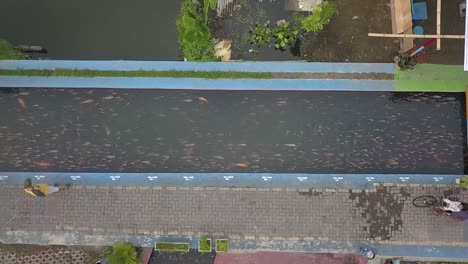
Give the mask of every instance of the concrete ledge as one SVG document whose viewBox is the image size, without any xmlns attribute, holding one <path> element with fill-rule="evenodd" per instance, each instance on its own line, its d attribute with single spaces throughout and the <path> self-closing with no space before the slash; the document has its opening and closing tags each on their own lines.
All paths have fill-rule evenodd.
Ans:
<svg viewBox="0 0 468 264">
<path fill-rule="evenodd" d="M 78 77 L 31 77 L 9 76 L 0 76 L 0 87 L 59 88 L 92 88 L 133 89 L 180 89 L 203 90 L 255 90 L 278 91 L 367 91 L 394 91 L 394 84 L 393 80 L 355 80 L 333 79 L 213 79 L 191 78 L 160 78 L 126 77 L 96 77 L 92 78 Z"/>
<path fill-rule="evenodd" d="M 308 189 L 328 189 L 333 192 L 337 189 L 354 189 L 360 192 L 364 189 L 373 189 L 375 183 L 381 183 L 385 186 L 395 186 L 399 184 L 439 184 L 444 186 L 448 184 L 455 184 L 456 179 L 462 177 L 458 175 L 403 174 L 297 174 L 275 173 L 74 173 L 52 172 L 48 173 L 36 172 L 0 172 L 0 184 L 13 185 L 22 185 L 26 178 L 32 178 L 35 183 L 42 182 L 51 184 L 58 183 L 72 183 L 72 185 L 96 189 L 100 186 L 114 186 L 111 188 L 128 188 L 135 189 L 143 187 L 164 187 L 175 190 L 182 188 L 193 187 L 218 188 L 222 187 L 237 188 L 257 188 L 273 190 L 280 190 L 277 188 L 285 188 L 304 189 L 307 193 Z M 116 176 L 120 176 L 117 180 Z"/>
<path fill-rule="evenodd" d="M 311 62 L 208 62 L 204 63 L 173 61 L 94 61 L 70 60 L 0 60 L 0 69 L 41 69 L 52 70 L 61 68 L 74 69 L 107 70 L 132 71 L 140 70 L 155 71 L 168 71 L 172 70 L 183 71 L 225 71 L 248 72 L 284 72 L 323 73 L 384 73 L 393 74 L 395 69 L 393 63 L 333 63 Z"/>
</svg>

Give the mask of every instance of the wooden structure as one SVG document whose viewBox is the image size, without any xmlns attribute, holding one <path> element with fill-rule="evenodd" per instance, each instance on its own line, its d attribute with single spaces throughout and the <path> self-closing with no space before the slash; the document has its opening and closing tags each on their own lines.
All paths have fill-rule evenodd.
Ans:
<svg viewBox="0 0 468 264">
<path fill-rule="evenodd" d="M 464 59 L 464 71 L 468 71 L 468 38 L 465 38 Z M 467 20 L 465 16 L 465 36 L 468 36 L 468 18 Z M 468 115 L 468 112 L 467 113 Z"/>
<path fill-rule="evenodd" d="M 390 0 L 391 13 L 392 21 L 392 34 L 412 34 L 412 19 L 411 0 Z M 406 51 L 412 48 L 414 44 L 413 43 L 413 38 L 407 37 L 400 37 L 400 48 L 402 51 Z"/>
<path fill-rule="evenodd" d="M 236 0 L 218 0 L 217 9 L 217 16 L 222 17 L 231 16 L 235 9 Z"/>
<path fill-rule="evenodd" d="M 323 0 L 285 0 L 284 2 L 284 6 L 285 10 L 290 11 L 308 11 L 308 12 L 312 11 L 313 7 L 314 6 L 323 2 Z"/>
<path fill-rule="evenodd" d="M 436 49 L 440 51 L 440 39 L 444 38 L 449 39 L 464 39 L 466 35 L 441 35 L 441 0 L 437 0 L 437 10 L 436 35 L 423 35 L 413 34 L 412 13 L 411 0 L 390 0 L 391 13 L 392 19 L 392 34 L 378 33 L 369 33 L 368 36 L 377 37 L 389 37 L 400 38 L 400 51 L 405 52 L 413 47 L 413 42 L 414 38 L 437 38 L 437 45 Z"/>
<path fill-rule="evenodd" d="M 438 34 L 433 35 L 429 35 L 409 34 L 395 34 L 375 33 L 368 33 L 368 36 L 375 37 L 391 37 L 396 38 L 394 37 L 405 38 L 435 38 L 440 40 L 441 39 L 464 39 L 465 37 L 465 35 L 436 35 Z"/>
</svg>

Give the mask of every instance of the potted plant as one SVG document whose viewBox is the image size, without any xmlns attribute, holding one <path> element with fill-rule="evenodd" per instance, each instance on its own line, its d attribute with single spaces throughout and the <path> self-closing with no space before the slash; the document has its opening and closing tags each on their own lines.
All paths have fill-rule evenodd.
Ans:
<svg viewBox="0 0 468 264">
<path fill-rule="evenodd" d="M 406 53 L 402 53 L 404 54 L 401 54 L 394 59 L 401 71 L 411 71 L 415 69 L 416 63 L 413 57 L 411 57 Z"/>
<path fill-rule="evenodd" d="M 159 251 L 168 252 L 188 252 L 190 249 L 190 245 L 189 243 L 177 242 L 156 242 L 155 249 Z"/>
<path fill-rule="evenodd" d="M 216 252 L 228 252 L 229 248 L 229 244 L 227 239 L 217 239 L 216 242 Z"/>
<path fill-rule="evenodd" d="M 135 264 L 140 263 L 140 262 L 138 258 L 137 250 L 131 243 L 116 242 L 113 246 L 107 249 L 105 253 L 105 256 L 109 264 Z"/>
<path fill-rule="evenodd" d="M 201 252 L 211 252 L 212 250 L 212 248 L 211 239 L 206 237 L 207 236 L 201 236 L 199 240 L 199 244 L 198 251 Z"/>
<path fill-rule="evenodd" d="M 461 188 L 468 189 L 468 176 L 465 176 L 461 178 L 456 180 L 456 183 L 460 185 Z"/>
</svg>

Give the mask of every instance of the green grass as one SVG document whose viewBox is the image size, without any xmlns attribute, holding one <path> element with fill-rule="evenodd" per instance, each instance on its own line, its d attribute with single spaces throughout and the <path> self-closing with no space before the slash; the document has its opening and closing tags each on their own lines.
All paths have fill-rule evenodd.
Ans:
<svg viewBox="0 0 468 264">
<path fill-rule="evenodd" d="M 189 243 L 181 243 L 163 242 L 157 242 L 156 245 L 156 249 L 160 251 L 169 252 L 173 252 L 180 251 L 185 252 L 189 251 L 190 248 Z"/>
<path fill-rule="evenodd" d="M 202 252 L 210 252 L 212 251 L 211 244 L 211 240 L 209 239 L 205 236 L 201 236 L 199 242 L 199 251 Z"/>
<path fill-rule="evenodd" d="M 9 42 L 3 39 L 0 39 L 0 60 L 14 60 L 25 59 L 26 57 L 25 55 L 15 49 L 14 48 Z"/>
<path fill-rule="evenodd" d="M 216 251 L 219 252 L 228 252 L 229 248 L 228 241 L 227 239 L 220 239 L 216 240 Z"/>
<path fill-rule="evenodd" d="M 272 73 L 246 72 L 226 72 L 216 71 L 212 72 L 190 71 L 174 71 L 176 70 L 168 71 L 111 71 L 89 70 L 67 69 L 45 70 L 38 70 L 22 69 L 10 70 L 0 69 L 0 75 L 15 76 L 31 76 L 54 77 L 62 76 L 63 77 L 160 77 L 183 78 L 194 78 L 217 79 L 225 78 L 228 79 L 272 79 Z"/>
</svg>

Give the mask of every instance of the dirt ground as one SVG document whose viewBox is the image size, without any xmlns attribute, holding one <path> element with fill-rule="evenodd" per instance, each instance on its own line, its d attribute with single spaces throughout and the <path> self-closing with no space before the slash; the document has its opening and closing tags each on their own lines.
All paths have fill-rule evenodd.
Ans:
<svg viewBox="0 0 468 264">
<path fill-rule="evenodd" d="M 390 0 L 336 0 L 338 8 L 338 14 L 332 18 L 330 24 L 325 27 L 324 31 L 317 34 L 313 33 L 309 34 L 305 43 L 303 44 L 301 52 L 304 58 L 309 61 L 356 62 L 393 62 L 393 58 L 398 52 L 399 48 L 399 44 L 397 40 L 392 38 L 376 38 L 367 36 L 367 32 L 387 33 L 391 33 L 391 23 Z"/>
<path fill-rule="evenodd" d="M 15 245 L 0 244 L 0 263 L 18 264 L 29 263 L 41 264 L 54 263 L 67 263 L 72 264 L 77 263 L 94 264 L 99 258 L 103 256 L 104 247 L 82 246 L 43 246 L 35 245 L 13 244 Z"/>
</svg>

